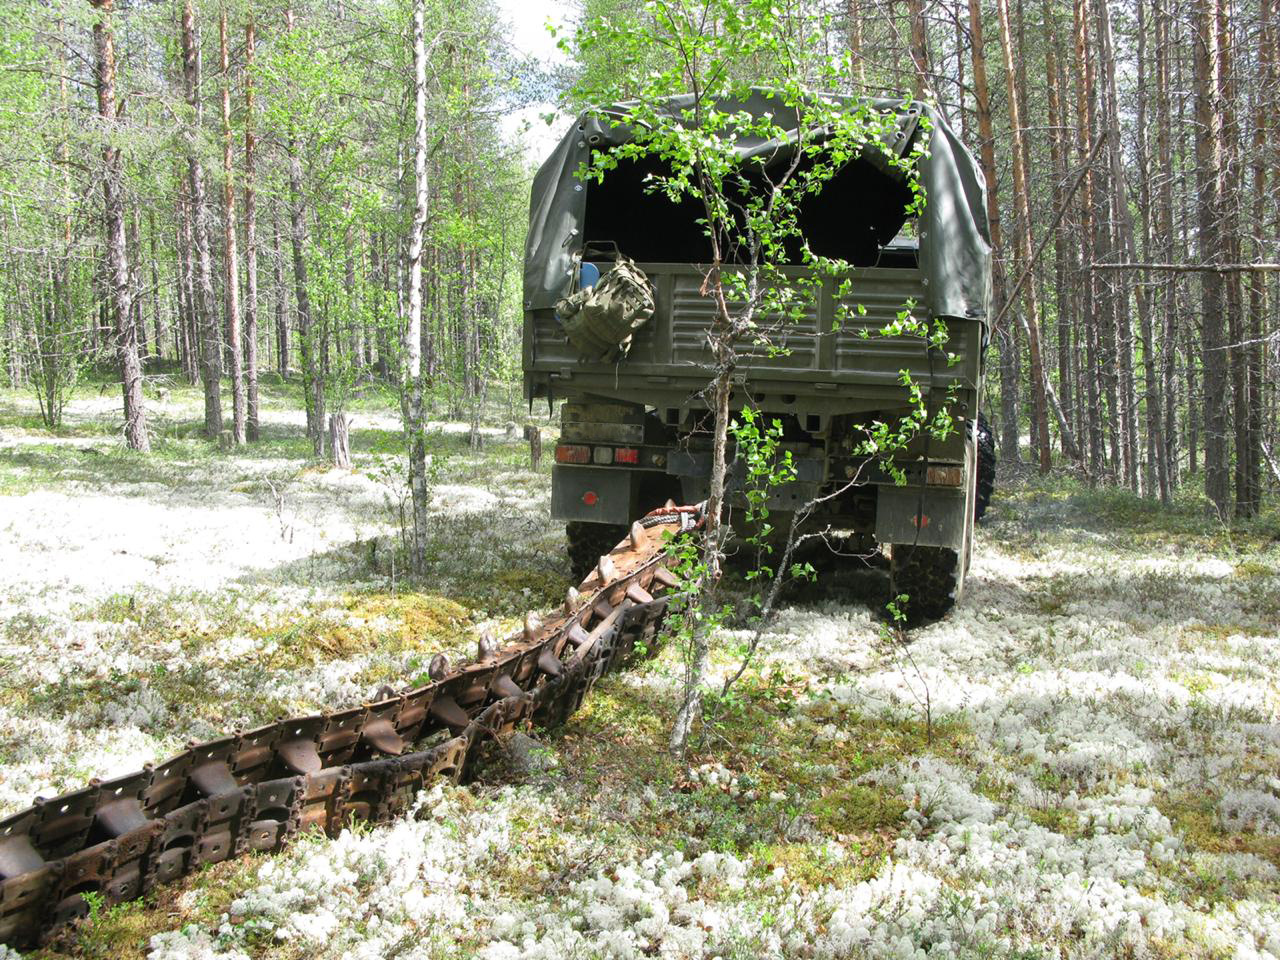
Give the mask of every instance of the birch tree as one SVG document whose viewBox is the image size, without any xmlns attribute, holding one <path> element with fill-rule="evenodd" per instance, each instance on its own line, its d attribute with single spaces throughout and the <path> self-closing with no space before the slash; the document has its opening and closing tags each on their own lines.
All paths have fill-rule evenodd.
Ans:
<svg viewBox="0 0 1280 960">
<path fill-rule="evenodd" d="M 427 81 L 425 30 L 425 0 L 414 0 L 413 13 L 414 189 L 415 202 L 407 251 L 408 267 L 408 313 L 403 346 L 405 359 L 403 388 L 407 398 L 405 427 L 409 443 L 409 470 L 412 504 L 414 545 L 412 561 L 415 571 L 422 572 L 425 545 L 428 532 L 428 497 L 426 467 L 424 393 L 421 341 L 422 337 L 422 268 L 424 237 L 428 212 L 429 188 L 427 173 L 428 138 L 426 113 Z"/>
</svg>

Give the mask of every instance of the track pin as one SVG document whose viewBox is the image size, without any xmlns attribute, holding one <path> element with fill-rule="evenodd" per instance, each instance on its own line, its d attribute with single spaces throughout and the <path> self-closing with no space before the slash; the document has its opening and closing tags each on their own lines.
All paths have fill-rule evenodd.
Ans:
<svg viewBox="0 0 1280 960">
<path fill-rule="evenodd" d="M 477 661 L 483 663 L 491 660 L 495 658 L 498 644 L 495 635 L 491 629 L 486 629 L 482 633 L 477 642 Z"/>
<path fill-rule="evenodd" d="M 580 594 L 576 587 L 572 586 L 567 589 L 564 610 L 566 614 L 571 614 L 575 611 L 580 600 Z"/>
<path fill-rule="evenodd" d="M 645 537 L 645 528 L 638 520 L 632 523 L 629 534 L 631 544 L 634 549 L 640 549 L 643 545 Z"/>
</svg>

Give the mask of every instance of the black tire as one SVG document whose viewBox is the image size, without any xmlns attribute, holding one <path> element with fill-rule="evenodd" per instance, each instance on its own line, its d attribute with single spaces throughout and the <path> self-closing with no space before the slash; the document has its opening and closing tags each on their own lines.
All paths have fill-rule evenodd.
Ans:
<svg viewBox="0 0 1280 960">
<path fill-rule="evenodd" d="M 578 521 L 571 521 L 566 524 L 567 554 L 573 579 L 580 583 L 598 563 L 600 557 L 609 552 L 628 535 L 629 528 L 625 526 Z"/>
<path fill-rule="evenodd" d="M 985 416 L 979 412 L 976 428 L 977 469 L 974 508 L 974 521 L 981 520 L 989 505 L 995 486 L 997 460 L 994 435 Z"/>
<path fill-rule="evenodd" d="M 956 551 L 943 547 L 915 546 L 911 544 L 893 544 L 890 553 L 890 583 L 893 598 L 905 594 L 908 598 L 903 607 L 908 626 L 915 626 L 924 621 L 940 619 L 954 606 L 962 579 L 962 556 Z"/>
</svg>

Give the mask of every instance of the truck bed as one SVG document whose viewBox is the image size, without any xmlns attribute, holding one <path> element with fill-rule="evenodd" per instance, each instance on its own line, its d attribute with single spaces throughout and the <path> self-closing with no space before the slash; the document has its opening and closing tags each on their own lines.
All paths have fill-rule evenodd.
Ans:
<svg viewBox="0 0 1280 960">
<path fill-rule="evenodd" d="M 832 414 L 881 409 L 902 403 L 901 371 L 907 369 L 922 388 L 944 390 L 955 381 L 961 390 L 975 390 L 980 373 L 982 322 L 975 320 L 950 320 L 948 349 L 961 359 L 953 366 L 937 355 L 932 362 L 918 337 L 883 337 L 878 331 L 893 320 L 908 300 L 923 301 L 924 281 L 920 270 L 905 267 L 855 269 L 848 305 L 862 304 L 867 314 L 847 320 L 838 331 L 832 329 L 837 307 L 833 280 L 825 282 L 822 295 L 799 320 L 786 324 L 776 345 L 787 348 L 784 355 L 770 356 L 763 348 L 742 344 L 738 376 L 750 385 L 752 396 L 774 410 L 793 406 L 799 396 L 807 398 L 803 409 Z M 564 335 L 552 310 L 527 310 L 524 337 L 525 384 L 527 397 L 582 395 L 634 399 L 640 387 L 650 407 L 685 406 L 708 382 L 710 357 L 705 335 L 713 317 L 713 302 L 699 294 L 704 276 L 691 264 L 639 263 L 656 288 L 655 314 L 635 336 L 629 356 L 618 364 L 584 363 Z M 788 275 L 803 276 L 803 268 L 785 268 Z"/>
</svg>

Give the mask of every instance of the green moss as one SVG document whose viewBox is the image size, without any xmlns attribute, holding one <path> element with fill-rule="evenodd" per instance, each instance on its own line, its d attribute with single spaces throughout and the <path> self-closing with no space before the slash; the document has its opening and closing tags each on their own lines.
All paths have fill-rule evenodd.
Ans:
<svg viewBox="0 0 1280 960">
<path fill-rule="evenodd" d="M 455 639 L 466 630 L 473 615 L 469 608 L 451 599 L 431 594 L 411 592 L 373 592 L 350 595 L 344 599 L 344 607 L 356 617 L 365 619 L 386 618 L 392 622 L 395 635 L 399 638 L 401 649 L 437 649 L 442 642 Z"/>
<path fill-rule="evenodd" d="M 842 783 L 814 801 L 813 808 L 819 827 L 824 833 L 873 835 L 898 826 L 907 808 L 906 803 L 894 792 L 883 788 Z"/>
<path fill-rule="evenodd" d="M 1044 828 L 1065 835 L 1073 835 L 1079 832 L 1079 826 L 1076 816 L 1072 811 L 1059 807 L 1054 806 L 1041 808 L 1035 807 L 1027 808 L 1024 812 L 1031 821 Z"/>
<path fill-rule="evenodd" d="M 768 872 L 782 866 L 790 885 L 805 893 L 826 886 L 849 886 L 869 879 L 877 873 L 885 861 L 892 842 L 878 837 L 865 837 L 845 844 L 845 856 L 838 858 L 832 857 L 825 843 L 789 843 L 761 844 L 751 851 L 752 861 L 758 872 Z"/>
<path fill-rule="evenodd" d="M 251 855 L 209 866 L 176 883 L 159 887 L 144 898 L 105 908 L 66 930 L 49 947 L 24 955 L 30 960 L 65 960 L 69 958 L 88 958 L 95 960 L 141 960 L 146 956 L 148 942 L 152 936 L 191 924 L 214 928 L 233 901 L 254 885 L 258 868 L 264 860 L 263 854 Z"/>
<path fill-rule="evenodd" d="M 349 616 L 338 622 L 323 611 L 307 612 L 286 622 L 248 628 L 249 635 L 257 639 L 259 652 L 256 658 L 261 665 L 277 669 L 319 664 L 333 659 L 347 659 L 378 650 L 390 653 L 412 652 L 434 653 L 465 638 L 472 616 L 467 608 L 456 602 L 436 595 L 417 593 L 371 593 L 350 595 L 343 602 Z"/>
<path fill-rule="evenodd" d="M 1221 824 L 1213 798 L 1202 794 L 1157 798 L 1156 805 L 1171 822 L 1191 849 L 1214 853 L 1251 853 L 1280 867 L 1280 836 L 1225 830 Z"/>
</svg>

